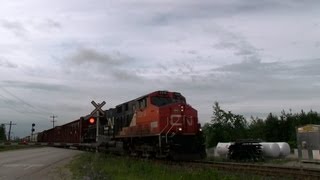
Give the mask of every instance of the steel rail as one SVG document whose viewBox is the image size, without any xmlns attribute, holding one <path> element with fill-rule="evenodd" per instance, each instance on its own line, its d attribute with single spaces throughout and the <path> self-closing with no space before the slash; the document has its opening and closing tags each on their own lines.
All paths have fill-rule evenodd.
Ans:
<svg viewBox="0 0 320 180">
<path fill-rule="evenodd" d="M 189 161 L 191 162 L 187 162 L 187 164 L 191 164 L 197 166 L 204 166 L 216 169 L 225 171 L 240 172 L 250 173 L 259 175 L 263 176 L 284 177 L 290 177 L 296 179 L 318 179 L 320 180 L 320 169 L 312 168 L 297 167 L 283 166 L 263 165 L 244 163 L 237 163 L 223 162 L 201 161 Z"/>
</svg>

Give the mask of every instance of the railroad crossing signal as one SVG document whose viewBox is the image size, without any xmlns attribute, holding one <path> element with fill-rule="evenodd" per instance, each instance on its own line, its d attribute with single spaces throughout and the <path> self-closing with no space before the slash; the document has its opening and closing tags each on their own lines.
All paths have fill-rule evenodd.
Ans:
<svg viewBox="0 0 320 180">
<path fill-rule="evenodd" d="M 95 108 L 91 113 L 91 115 L 96 115 L 96 114 L 98 111 L 100 115 L 104 115 L 104 111 L 101 109 L 103 105 L 104 106 L 106 103 L 104 100 L 100 105 L 98 102 L 98 104 L 94 101 L 91 102 L 91 103 Z"/>
<path fill-rule="evenodd" d="M 95 123 L 95 119 L 92 117 L 89 119 L 89 123 L 91 124 L 96 123 L 96 141 L 97 143 L 99 139 L 99 126 L 100 122 L 99 121 L 99 117 L 104 115 L 104 111 L 101 109 L 106 103 L 104 100 L 100 105 L 98 102 L 98 104 L 94 101 L 91 102 L 91 103 L 95 108 L 91 113 L 92 116 L 97 115 L 96 116 L 96 121 Z M 98 146 L 95 148 L 97 148 L 96 151 L 98 151 Z"/>
</svg>

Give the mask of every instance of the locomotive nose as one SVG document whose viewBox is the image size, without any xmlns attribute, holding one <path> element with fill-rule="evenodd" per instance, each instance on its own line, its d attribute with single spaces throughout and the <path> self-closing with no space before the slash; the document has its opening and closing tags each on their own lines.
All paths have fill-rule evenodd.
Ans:
<svg viewBox="0 0 320 180">
<path fill-rule="evenodd" d="M 194 122 L 197 118 L 197 111 L 188 105 L 184 103 L 176 103 L 178 104 L 173 104 L 170 109 L 171 109 L 170 114 L 170 122 L 171 126 L 174 126 L 171 128 L 172 132 L 173 132 L 181 134 L 194 134 L 198 128 L 196 128 L 196 123 Z"/>
</svg>

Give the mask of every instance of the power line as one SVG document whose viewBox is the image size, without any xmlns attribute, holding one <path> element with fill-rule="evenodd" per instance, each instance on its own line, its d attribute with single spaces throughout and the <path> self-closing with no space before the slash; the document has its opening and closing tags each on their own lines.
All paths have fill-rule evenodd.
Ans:
<svg viewBox="0 0 320 180">
<path fill-rule="evenodd" d="M 20 111 L 14 107 L 9 109 L 11 109 L 22 114 L 30 113 L 32 113 L 28 115 L 38 116 L 36 117 L 47 118 L 43 115 L 40 114 L 49 114 L 51 113 L 42 108 L 39 108 L 32 105 L 16 95 L 3 87 L 0 87 L 0 89 L 11 96 L 12 97 L 17 100 L 21 103 L 25 105 L 26 106 L 18 106 L 21 107 L 27 112 Z M 9 104 L 12 100 L 5 96 L 0 94 L 4 99 L 4 101 L 5 101 Z M 53 128 L 56 121 L 55 118 L 59 117 L 54 115 L 49 117 L 52 118 Z M 28 110 L 27 108 L 28 106 Z"/>
<path fill-rule="evenodd" d="M 32 112 L 28 111 L 25 107 L 21 106 L 25 111 L 26 112 L 18 110 L 18 108 L 12 107 L 7 106 L 7 108 L 11 109 L 12 110 L 22 114 L 27 114 L 28 112 L 28 115 L 37 116 L 37 117 L 46 118 L 46 116 L 39 114 L 31 114 L 35 112 Z M 13 101 L 1 94 L 0 95 L 0 96 L 4 98 L 3 101 L 7 103 L 7 104 L 11 104 L 12 102 Z"/>
<path fill-rule="evenodd" d="M 3 98 L 4 102 L 7 102 L 5 103 L 10 104 L 11 103 L 10 99 L 9 99 L 1 94 L 0 95 L 0 96 L 4 98 L 4 100 Z M 20 113 L 24 113 L 25 112 L 20 111 L 15 108 L 11 109 L 13 110 Z"/>
<path fill-rule="evenodd" d="M 26 102 L 17 96 L 12 93 L 6 89 L 2 87 L 0 87 L 0 88 L 8 94 L 20 101 L 21 103 L 25 104 L 30 107 L 32 108 L 36 108 L 34 106 Z"/>
<path fill-rule="evenodd" d="M 47 111 L 41 108 L 41 109 L 32 105 L 29 103 L 25 101 L 21 98 L 11 92 L 5 88 L 4 87 L 0 87 L 3 91 L 10 95 L 14 98 L 16 99 L 23 104 L 32 109 L 33 109 L 34 112 L 39 113 L 45 114 L 49 114 L 50 112 Z M 35 110 L 37 111 L 34 111 Z"/>
</svg>

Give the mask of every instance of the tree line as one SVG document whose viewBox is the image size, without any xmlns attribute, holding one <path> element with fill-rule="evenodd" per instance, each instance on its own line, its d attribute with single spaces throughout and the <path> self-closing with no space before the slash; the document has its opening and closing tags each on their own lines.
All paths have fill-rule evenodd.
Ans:
<svg viewBox="0 0 320 180">
<path fill-rule="evenodd" d="M 291 109 L 287 112 L 284 110 L 282 110 L 280 115 L 275 115 L 271 113 L 264 119 L 256 117 L 251 117 L 250 121 L 246 120 L 244 116 L 242 115 L 235 114 L 230 111 L 226 111 L 220 108 L 218 101 L 213 104 L 213 115 L 209 123 L 204 124 L 203 131 L 205 135 L 206 139 L 206 144 L 208 148 L 213 147 L 219 142 L 233 142 L 239 139 L 254 139 L 269 142 L 288 142 L 291 148 L 297 148 L 296 135 L 296 128 L 308 124 L 320 124 L 320 117 L 318 113 L 311 110 L 308 113 L 302 110 L 298 113 L 292 113 Z"/>
</svg>

